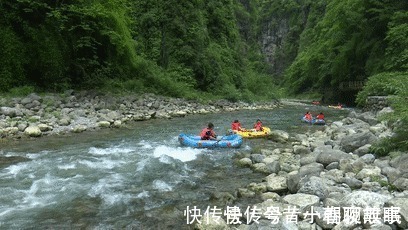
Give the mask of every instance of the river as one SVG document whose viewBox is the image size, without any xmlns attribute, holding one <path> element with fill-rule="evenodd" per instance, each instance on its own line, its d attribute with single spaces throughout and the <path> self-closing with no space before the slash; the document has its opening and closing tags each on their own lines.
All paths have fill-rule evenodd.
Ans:
<svg viewBox="0 0 408 230">
<path fill-rule="evenodd" d="M 197 134 L 210 122 L 214 123 L 216 132 L 221 136 L 229 129 L 232 121 L 238 118 L 244 127 L 249 128 L 258 118 L 262 120 L 264 125 L 274 129 L 284 130 L 292 133 L 325 128 L 300 123 L 299 118 L 307 109 L 315 113 L 323 111 L 329 120 L 336 120 L 347 112 L 319 107 L 295 107 L 284 107 L 266 111 L 256 111 L 248 110 L 201 115 L 192 115 L 182 118 L 143 121 L 130 124 L 126 128 L 116 129 L 106 129 L 69 135 L 42 138 L 5 144 L 1 148 L 5 156 L 23 156 L 31 160 L 0 168 L 0 229 L 171 229 L 189 229 L 184 214 L 186 207 L 196 205 L 201 208 L 218 204 L 211 197 L 222 192 L 234 194 L 238 188 L 245 187 L 251 182 L 260 182 L 265 175 L 253 174 L 250 169 L 237 167 L 233 162 L 234 155 L 250 150 L 255 146 L 267 146 L 269 139 L 245 140 L 240 149 L 194 149 L 180 146 L 176 138 L 181 132 Z M 259 202 L 255 199 L 246 202 Z"/>
</svg>

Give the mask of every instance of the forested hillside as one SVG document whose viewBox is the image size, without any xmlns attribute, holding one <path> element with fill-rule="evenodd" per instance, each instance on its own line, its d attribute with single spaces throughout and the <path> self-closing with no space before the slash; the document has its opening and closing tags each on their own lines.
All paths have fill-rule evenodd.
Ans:
<svg viewBox="0 0 408 230">
<path fill-rule="evenodd" d="M 366 81 L 370 76 L 397 72 L 406 76 L 408 65 L 408 1 L 394 0 L 350 0 L 338 1 L 316 0 L 205 0 L 178 1 L 174 0 L 96 0 L 92 1 L 36 0 L 7 0 L 0 3 L 0 46 L 0 91 L 5 92 L 16 87 L 23 87 L 38 91 L 60 91 L 71 88 L 78 89 L 108 89 L 115 92 L 152 92 L 166 95 L 198 98 L 212 94 L 231 100 L 246 100 L 274 98 L 278 95 L 277 84 L 293 94 L 309 92 L 332 100 L 345 100 L 344 95 L 350 96 L 353 101 L 358 91 L 346 92 L 338 91 L 340 83 L 357 80 Z"/>
<path fill-rule="evenodd" d="M 2 30 L 0 41 L 1 48 L 0 55 L 0 90 L 4 92 L 14 87 L 28 86 L 37 90 L 50 91 L 59 91 L 70 88 L 81 89 L 99 88 L 117 91 L 152 92 L 173 96 L 196 97 L 214 94 L 220 97 L 235 100 L 239 99 L 250 100 L 256 94 L 264 98 L 274 98 L 273 81 L 266 73 L 264 60 L 261 54 L 256 32 L 257 15 L 258 5 L 254 2 L 242 4 L 231 0 L 197 0 L 187 1 L 165 0 L 105 0 L 85 1 L 17 0 L 15 1 L 1 1 L 0 6 L 0 26 Z"/>
</svg>

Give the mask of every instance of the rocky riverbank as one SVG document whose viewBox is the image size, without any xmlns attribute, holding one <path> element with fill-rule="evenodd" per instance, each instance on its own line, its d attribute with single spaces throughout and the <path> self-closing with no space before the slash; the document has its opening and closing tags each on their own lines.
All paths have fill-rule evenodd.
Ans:
<svg viewBox="0 0 408 230">
<path fill-rule="evenodd" d="M 237 191 L 228 201 L 226 205 L 239 207 L 242 215 L 237 223 L 237 218 L 229 218 L 219 219 L 213 216 L 209 218 L 209 223 L 204 218 L 201 224 L 196 225 L 196 229 L 238 229 L 242 230 L 257 229 L 391 229 L 408 229 L 408 154 L 400 152 L 391 153 L 390 156 L 378 158 L 369 151 L 371 144 L 380 138 L 392 135 L 392 130 L 384 123 L 378 121 L 378 115 L 392 111 L 389 107 L 376 114 L 369 112 L 361 113 L 351 112 L 349 116 L 340 121 L 336 121 L 321 130 L 317 130 L 292 136 L 285 131 L 275 130 L 271 136 L 270 147 L 255 150 L 250 153 L 236 154 L 236 164 L 242 167 L 249 167 L 255 172 L 262 172 L 265 176 L 261 183 L 251 183 Z M 241 200 L 259 197 L 264 201 L 250 206 L 249 212 L 245 213 L 247 206 L 240 207 Z"/>
<path fill-rule="evenodd" d="M 0 99 L 0 137 L 3 139 L 19 139 L 29 137 L 38 137 L 50 135 L 62 135 L 68 133 L 76 133 L 104 128 L 118 128 L 125 125 L 129 122 L 136 121 L 142 121 L 152 119 L 169 119 L 175 117 L 182 117 L 191 114 L 198 114 L 213 113 L 223 111 L 230 111 L 242 109 L 270 109 L 275 108 L 278 104 L 277 100 L 269 103 L 263 103 L 251 104 L 242 102 L 232 103 L 225 100 L 216 101 L 205 104 L 194 101 L 177 98 L 172 98 L 148 94 L 139 95 L 117 96 L 107 95 L 91 91 L 86 91 L 76 92 L 71 89 L 62 94 L 50 94 L 43 96 L 36 94 L 31 94 L 26 97 L 20 98 Z"/>
</svg>

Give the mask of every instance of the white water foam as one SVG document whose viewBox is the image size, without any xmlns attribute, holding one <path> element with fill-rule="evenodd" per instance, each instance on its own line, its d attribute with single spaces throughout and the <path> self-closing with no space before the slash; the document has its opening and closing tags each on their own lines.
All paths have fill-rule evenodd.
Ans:
<svg viewBox="0 0 408 230">
<path fill-rule="evenodd" d="M 151 145 L 152 144 L 144 140 L 141 141 L 137 144 L 139 145 L 144 149 L 151 149 L 154 147 Z"/>
<path fill-rule="evenodd" d="M 153 187 L 158 190 L 161 191 L 170 191 L 172 190 L 172 186 L 171 186 L 165 182 L 161 180 L 154 180 L 153 183 Z"/>
<path fill-rule="evenodd" d="M 90 168 L 95 169 L 112 169 L 120 166 L 126 163 L 125 161 L 116 161 L 104 158 L 93 161 L 87 160 L 80 160 L 79 163 L 84 165 Z"/>
<path fill-rule="evenodd" d="M 58 165 L 58 168 L 63 170 L 74 169 L 76 168 L 76 164 L 74 163 L 69 163 L 71 164 Z"/>
<path fill-rule="evenodd" d="M 153 153 L 155 158 L 160 158 L 161 162 L 164 163 L 168 163 L 168 161 L 166 158 L 162 158 L 162 156 L 168 156 L 172 158 L 177 159 L 183 162 L 191 161 L 197 158 L 198 157 L 196 156 L 206 150 L 202 149 L 198 149 L 181 147 L 171 147 L 162 145 L 155 148 Z"/>
<path fill-rule="evenodd" d="M 140 198 L 148 198 L 149 196 L 149 192 L 144 190 L 135 197 Z"/>
<path fill-rule="evenodd" d="M 108 155 L 122 153 L 129 153 L 135 151 L 135 149 L 129 148 L 118 147 L 100 148 L 94 147 L 90 147 L 88 153 L 89 153 L 93 155 Z"/>
</svg>

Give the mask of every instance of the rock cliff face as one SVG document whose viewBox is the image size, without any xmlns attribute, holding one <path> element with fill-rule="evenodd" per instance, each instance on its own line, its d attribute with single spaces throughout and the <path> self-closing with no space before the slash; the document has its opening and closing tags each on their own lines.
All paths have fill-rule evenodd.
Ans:
<svg viewBox="0 0 408 230">
<path fill-rule="evenodd" d="M 259 40 L 261 47 L 261 52 L 265 55 L 267 63 L 270 63 L 270 72 L 277 76 L 281 76 L 286 68 L 291 64 L 297 55 L 301 34 L 308 25 L 313 24 L 309 18 L 309 14 L 312 10 L 310 9 L 316 6 L 300 1 L 293 1 L 294 4 L 289 4 L 283 1 L 273 0 L 262 4 L 261 9 L 260 35 Z"/>
</svg>

